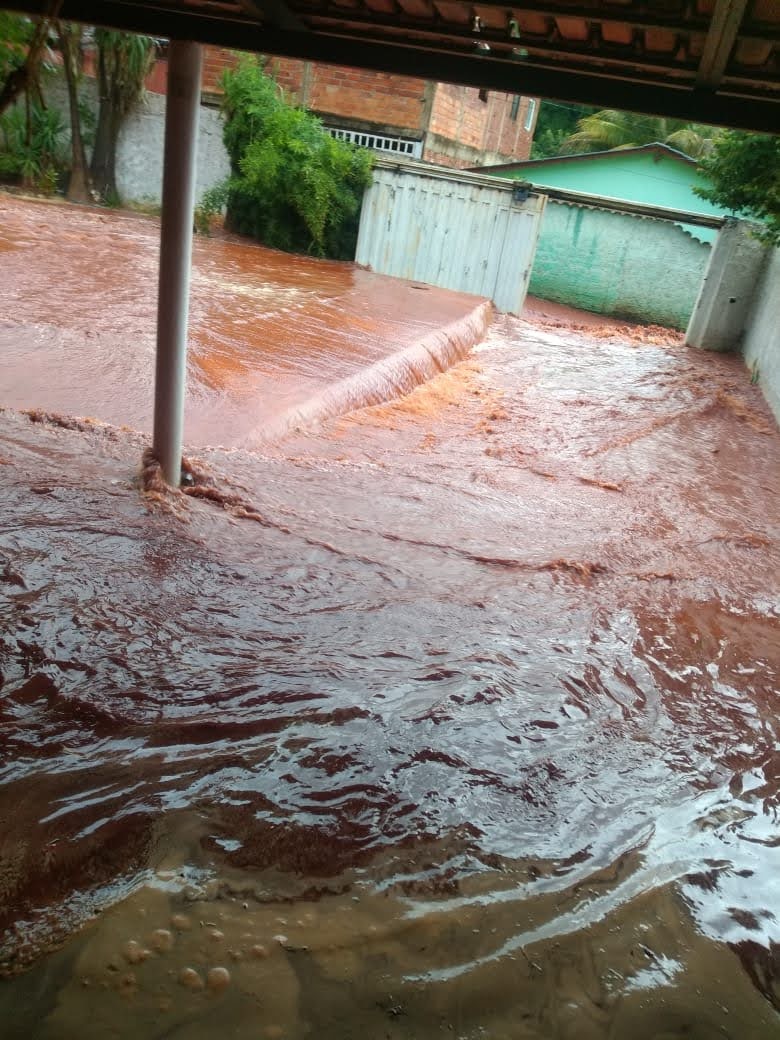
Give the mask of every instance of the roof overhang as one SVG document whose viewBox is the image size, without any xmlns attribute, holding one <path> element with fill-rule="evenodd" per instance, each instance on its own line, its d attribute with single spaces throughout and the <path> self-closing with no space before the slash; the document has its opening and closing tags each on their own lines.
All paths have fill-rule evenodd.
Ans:
<svg viewBox="0 0 780 1040">
<path fill-rule="evenodd" d="M 663 143 L 653 143 L 644 145 L 618 148 L 553 156 L 537 159 L 529 159 L 478 167 L 484 172 L 536 169 L 540 166 L 577 164 L 606 160 L 611 163 L 619 162 L 622 157 L 649 154 L 657 157 L 671 159 L 691 167 L 698 165 L 695 159 Z"/>
<path fill-rule="evenodd" d="M 236 49 L 367 68 L 509 92 L 631 110 L 774 133 L 780 132 L 780 2 L 771 0 L 545 0 L 515 6 L 493 2 L 468 3 L 463 0 L 10 0 L 10 7 L 29 14 L 52 16 L 172 38 L 189 39 Z"/>
</svg>

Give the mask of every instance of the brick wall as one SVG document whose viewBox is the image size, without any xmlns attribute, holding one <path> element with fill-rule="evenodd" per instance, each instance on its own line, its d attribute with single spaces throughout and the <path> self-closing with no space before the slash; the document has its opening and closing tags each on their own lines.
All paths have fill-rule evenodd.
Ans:
<svg viewBox="0 0 780 1040">
<path fill-rule="evenodd" d="M 291 97 L 297 105 L 306 105 L 305 95 L 307 79 L 310 80 L 310 72 L 307 76 L 306 67 L 307 63 L 302 60 L 282 57 L 268 58 L 267 70 L 271 73 L 287 95 Z"/>
<path fill-rule="evenodd" d="M 270 57 L 266 69 L 295 101 L 322 116 L 345 120 L 357 120 L 399 133 L 422 132 L 425 101 L 425 81 L 421 79 L 330 65 L 310 63 L 295 59 Z M 205 47 L 203 90 L 216 91 L 222 71 L 235 63 L 235 55 L 229 51 L 213 47 Z"/>
<path fill-rule="evenodd" d="M 529 158 L 536 117 L 536 103 L 529 117 L 529 109 L 532 99 L 522 97 L 515 103 L 515 95 L 447 84 L 438 84 L 436 90 L 430 121 L 430 133 L 436 138 L 429 141 L 424 158 L 437 162 L 444 160 L 446 165 L 464 166 L 477 163 L 488 164 L 487 155 L 500 155 L 498 162 L 512 158 Z M 451 147 L 442 150 L 442 141 L 458 144 L 455 153 Z M 485 153 L 485 159 L 473 158 L 477 153 Z"/>
<path fill-rule="evenodd" d="M 425 80 L 386 73 L 322 65 L 313 65 L 310 91 L 306 103 L 309 108 L 321 115 L 357 119 L 391 130 L 419 133 L 423 128 L 423 115 L 425 104 Z"/>
<path fill-rule="evenodd" d="M 225 68 L 232 68 L 236 63 L 235 52 L 226 49 L 210 46 L 204 47 L 202 89 L 207 92 L 218 92 L 220 78 Z"/>
<path fill-rule="evenodd" d="M 529 158 L 536 112 L 527 120 L 530 99 L 523 97 L 514 103 L 514 95 L 490 91 L 481 97 L 478 88 L 441 84 L 434 85 L 418 78 L 308 62 L 296 59 L 270 57 L 266 68 L 295 103 L 302 105 L 329 121 L 352 128 L 420 138 L 425 132 L 426 140 L 424 158 L 429 161 L 461 168 Z M 236 62 L 235 54 L 227 49 L 205 47 L 203 85 L 204 92 L 217 92 L 222 72 Z"/>
<path fill-rule="evenodd" d="M 429 128 L 431 132 L 441 137 L 459 142 L 473 148 L 482 148 L 488 107 L 479 97 L 480 92 L 475 88 L 438 83 L 433 103 Z"/>
<path fill-rule="evenodd" d="M 487 144 L 488 149 L 495 151 L 505 156 L 510 156 L 518 159 L 530 157 L 530 150 L 539 110 L 539 103 L 537 99 L 521 97 L 518 104 L 514 104 L 515 95 L 496 95 L 497 100 L 496 109 L 500 111 L 501 117 L 496 130 L 496 136 L 491 138 Z"/>
</svg>

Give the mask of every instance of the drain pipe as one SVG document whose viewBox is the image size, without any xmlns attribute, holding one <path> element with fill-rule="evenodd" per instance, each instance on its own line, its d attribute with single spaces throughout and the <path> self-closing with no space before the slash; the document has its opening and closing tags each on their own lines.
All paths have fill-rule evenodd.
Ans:
<svg viewBox="0 0 780 1040">
<path fill-rule="evenodd" d="M 169 46 L 166 107 L 158 295 L 153 448 L 167 483 L 175 487 L 180 486 L 186 370 L 190 272 L 192 248 L 198 121 L 201 83 L 202 49 L 200 44 L 188 41 L 172 40 Z"/>
</svg>

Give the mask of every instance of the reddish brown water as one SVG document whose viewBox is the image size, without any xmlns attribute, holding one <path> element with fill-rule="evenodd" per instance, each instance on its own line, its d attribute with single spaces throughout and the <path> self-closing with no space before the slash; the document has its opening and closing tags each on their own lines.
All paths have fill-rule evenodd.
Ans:
<svg viewBox="0 0 780 1040">
<path fill-rule="evenodd" d="M 474 297 L 378 276 L 349 264 L 315 261 L 226 239 L 196 239 L 192 280 L 186 436 L 190 443 L 233 445 L 282 431 L 302 418 L 342 411 L 345 406 L 393 397 L 447 366 L 483 334 L 489 313 Z M 33 205 L 17 198 L 0 195 L 0 255 L 4 267 L 0 303 L 0 382 L 6 407 L 43 409 L 90 417 L 148 432 L 151 427 L 157 279 L 158 229 L 156 222 L 124 214 L 76 210 L 64 205 Z M 363 377 L 373 365 L 373 380 Z"/>
<path fill-rule="evenodd" d="M 114 1037 L 521 1038 L 768 1038 L 780 1035 L 780 987 L 778 521 L 780 435 L 738 360 L 695 354 L 659 333 L 612 327 L 573 331 L 554 316 L 529 322 L 500 318 L 471 357 L 394 404 L 372 407 L 257 449 L 200 447 L 194 453 L 198 495 L 143 495 L 134 482 L 146 437 L 102 424 L 35 421 L 11 409 L 0 415 L 2 747 L 0 917 L 5 982 L 0 985 L 2 1036 L 49 1040 Z M 101 218 L 132 241 L 152 235 L 146 222 L 60 210 L 77 235 Z M 118 316 L 153 304 L 106 285 L 101 325 L 108 337 L 113 296 Z M 225 244 L 206 242 L 197 263 L 222 280 Z M 244 335 L 226 307 L 219 334 L 245 361 Z M 264 252 L 230 242 L 230 263 L 250 268 Z M 338 322 L 333 318 L 331 354 L 339 355 Z M 27 206 L 47 228 L 51 210 Z M 24 403 L 37 402 L 33 369 Z M 61 315 L 48 311 L 51 344 Z"/>
</svg>

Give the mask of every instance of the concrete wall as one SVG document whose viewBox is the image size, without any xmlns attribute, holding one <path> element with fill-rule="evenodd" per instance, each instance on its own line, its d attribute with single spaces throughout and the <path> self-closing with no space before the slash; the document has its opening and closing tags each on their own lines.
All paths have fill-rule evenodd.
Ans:
<svg viewBox="0 0 780 1040">
<path fill-rule="evenodd" d="M 743 338 L 743 353 L 746 363 L 753 371 L 776 418 L 780 423 L 780 249 L 773 249 L 769 255 L 763 270 L 763 276 L 756 287 L 751 312 Z"/>
<path fill-rule="evenodd" d="M 772 248 L 756 238 L 756 224 L 732 219 L 727 221 L 719 232 L 686 334 L 686 344 L 691 347 L 711 351 L 741 351 L 755 382 L 759 384 L 776 418 L 780 421 L 780 248 Z"/>
<path fill-rule="evenodd" d="M 546 208 L 529 289 L 533 295 L 598 313 L 685 329 L 693 309 L 708 260 L 710 247 L 696 240 L 672 223 L 550 201 Z"/>
<path fill-rule="evenodd" d="M 122 200 L 159 202 L 161 198 L 165 97 L 157 94 L 147 94 L 145 101 L 129 116 L 120 134 L 117 156 L 117 186 Z M 196 190 L 196 200 L 200 200 L 204 192 L 222 181 L 230 174 L 229 160 L 222 141 L 222 120 L 218 109 L 202 105 L 200 109 Z"/>
<path fill-rule="evenodd" d="M 127 119 L 120 133 L 117 155 L 117 185 L 122 201 L 158 204 L 161 200 L 165 96 L 148 92 L 144 99 Z M 205 191 L 225 179 L 230 173 L 229 162 L 222 140 L 222 119 L 217 108 L 201 105 L 199 122 L 198 159 L 196 198 L 199 201 Z M 46 78 L 44 86 L 47 101 L 61 110 L 65 124 L 70 126 L 67 93 L 63 72 L 58 71 Z M 80 96 L 96 116 L 98 107 L 96 82 L 87 78 L 80 89 Z"/>
<path fill-rule="evenodd" d="M 768 255 L 768 248 L 753 234 L 754 224 L 729 218 L 718 233 L 686 332 L 686 342 L 689 346 L 710 351 L 739 351 L 742 347 L 746 332 L 752 320 L 757 285 L 761 282 Z"/>
</svg>

